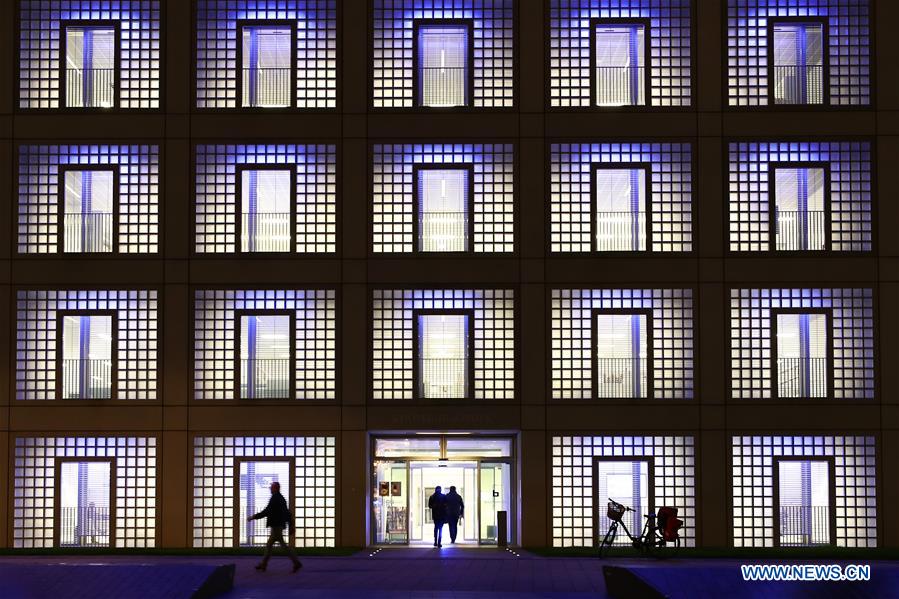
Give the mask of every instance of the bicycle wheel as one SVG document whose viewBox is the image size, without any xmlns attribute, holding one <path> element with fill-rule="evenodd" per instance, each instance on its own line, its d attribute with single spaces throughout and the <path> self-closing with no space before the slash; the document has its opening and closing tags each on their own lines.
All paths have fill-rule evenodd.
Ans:
<svg viewBox="0 0 899 599">
<path fill-rule="evenodd" d="M 617 526 L 613 524 L 610 527 L 602 541 L 599 548 L 599 557 L 602 558 L 603 556 L 608 554 L 608 550 L 613 544 L 617 534 Z"/>
</svg>

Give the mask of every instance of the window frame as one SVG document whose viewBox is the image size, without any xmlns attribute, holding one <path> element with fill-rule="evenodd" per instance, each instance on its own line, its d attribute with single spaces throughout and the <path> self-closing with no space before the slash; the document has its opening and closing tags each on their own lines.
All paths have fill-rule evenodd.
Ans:
<svg viewBox="0 0 899 599">
<path fill-rule="evenodd" d="M 591 399 L 595 401 L 654 401 L 654 383 L 653 318 L 653 309 L 649 308 L 593 308 L 590 310 L 591 330 L 590 361 L 591 365 Z M 646 378 L 646 397 L 598 397 L 598 365 L 597 361 L 598 341 L 597 319 L 598 315 L 615 315 L 646 316 L 646 322 L 647 355 Z"/>
<path fill-rule="evenodd" d="M 102 112 L 121 109 L 121 56 L 122 52 L 121 21 L 113 19 L 74 19 L 70 20 L 59 20 L 60 47 L 58 80 L 60 85 L 58 99 L 60 108 L 68 110 Z M 114 98 L 112 107 L 90 107 L 68 106 L 66 93 L 68 81 L 67 57 L 68 45 L 67 35 L 69 28 L 104 28 L 113 29 L 115 41 L 114 69 Z"/>
<path fill-rule="evenodd" d="M 56 310 L 56 321 L 57 331 L 55 344 L 56 350 L 55 371 L 56 385 L 56 399 L 64 401 L 91 402 L 106 402 L 118 400 L 118 370 L 119 366 L 118 355 L 118 335 L 119 331 L 117 310 Z M 63 397 L 64 381 L 63 367 L 64 329 L 63 321 L 65 317 L 73 316 L 111 316 L 111 331 L 112 329 L 110 368 L 110 398 L 76 398 L 68 399 Z"/>
<path fill-rule="evenodd" d="M 243 462 L 288 462 L 289 471 L 291 480 L 290 491 L 291 497 L 287 498 L 289 511 L 295 520 L 299 517 L 295 506 L 297 481 L 295 456 L 233 456 L 233 519 L 232 523 L 233 543 L 233 548 L 250 547 L 256 546 L 241 546 L 240 541 L 240 525 L 244 518 L 240 511 L 240 467 Z M 289 532 L 286 542 L 295 549 L 295 526 L 292 522 L 288 528 Z"/>
<path fill-rule="evenodd" d="M 474 253 L 474 163 L 415 163 L 412 168 L 413 219 L 412 228 L 413 244 L 413 253 L 428 256 L 458 256 Z M 420 250 L 420 228 L 419 221 L 422 214 L 423 203 L 424 199 L 419 192 L 419 178 L 421 172 L 430 170 L 443 171 L 465 171 L 467 178 L 467 194 L 465 200 L 467 222 L 466 227 L 467 242 L 465 250 L 458 252 L 429 252 Z"/>
<path fill-rule="evenodd" d="M 782 161 L 778 162 L 768 162 L 768 205 L 769 227 L 769 247 L 768 251 L 777 255 L 793 255 L 804 256 L 808 254 L 829 253 L 833 252 L 832 237 L 831 175 L 830 163 L 826 161 Z M 812 250 L 777 250 L 776 203 L 777 198 L 776 173 L 778 169 L 814 169 L 821 168 L 824 174 L 823 206 L 824 216 L 824 249 L 820 251 Z"/>
<path fill-rule="evenodd" d="M 798 109 L 819 109 L 831 106 L 830 89 L 830 59 L 829 52 L 830 46 L 829 23 L 827 17 L 810 16 L 780 16 L 768 18 L 766 29 L 766 41 L 767 45 L 766 68 L 767 94 L 768 106 L 777 109 L 793 110 Z M 775 102 L 774 67 L 774 30 L 776 26 L 781 24 L 820 24 L 822 28 L 822 100 L 821 104 L 783 104 Z M 870 94 L 873 100 L 873 84 L 871 84 L 872 91 Z M 859 107 L 869 109 L 873 106 L 861 106 Z M 727 77 L 722 82 L 727 86 Z M 725 60 L 725 70 L 727 65 Z"/>
<path fill-rule="evenodd" d="M 61 493 L 62 463 L 94 462 L 110 464 L 110 473 L 109 522 L 108 526 L 109 534 L 109 543 L 108 548 L 113 549 L 117 547 L 116 531 L 117 511 L 116 463 L 117 457 L 98 457 L 56 456 L 54 460 L 54 490 L 53 513 L 54 517 L 53 528 L 53 548 L 60 548 L 61 519 L 60 515 L 61 505 Z M 155 508 L 148 508 L 148 511 L 155 512 Z"/>
<path fill-rule="evenodd" d="M 814 456 L 773 456 L 773 476 L 772 483 L 773 505 L 773 547 L 780 547 L 781 526 L 780 519 L 780 462 L 826 462 L 828 466 L 828 491 L 829 511 L 828 515 L 829 537 L 829 542 L 827 546 L 836 546 L 836 499 L 835 460 L 834 456 L 812 455 Z"/>
<path fill-rule="evenodd" d="M 243 258 L 250 257 L 282 257 L 297 254 L 297 225 L 296 221 L 297 207 L 297 167 L 296 163 L 262 164 L 243 163 L 234 165 L 235 187 L 235 253 Z M 243 250 L 242 239 L 243 229 L 242 225 L 243 203 L 243 173 L 247 171 L 288 171 L 290 179 L 289 225 L 290 237 L 290 248 L 284 252 L 257 252 Z"/>
<path fill-rule="evenodd" d="M 280 403 L 286 401 L 296 401 L 297 358 L 296 353 L 296 315 L 294 310 L 274 309 L 242 309 L 234 310 L 235 336 L 234 361 L 234 399 L 243 402 L 273 402 Z M 242 385 L 241 372 L 242 320 L 246 316 L 287 316 L 289 320 L 289 345 L 290 361 L 289 396 L 285 398 L 255 398 L 243 397 L 241 390 Z"/>
<path fill-rule="evenodd" d="M 653 235 L 652 216 L 652 162 L 623 162 L 619 163 L 605 162 L 597 162 L 590 165 L 591 170 L 590 181 L 590 244 L 591 248 L 590 253 L 604 256 L 625 255 L 638 255 L 652 252 Z M 645 228 L 646 250 L 605 251 L 597 250 L 596 236 L 598 228 L 598 200 L 597 196 L 598 178 L 598 172 L 606 170 L 635 170 L 642 171 L 644 179 L 645 195 Z"/>
<path fill-rule="evenodd" d="M 264 113 L 297 110 L 297 21 L 288 19 L 236 19 L 235 24 L 236 33 L 235 38 L 235 108 L 239 110 L 252 111 L 260 111 Z M 290 94 L 290 105 L 285 107 L 266 107 L 243 105 L 244 96 L 242 72 L 243 68 L 243 35 L 244 29 L 255 27 L 289 28 L 291 37 L 290 64 L 291 77 Z M 193 83 L 196 89 L 197 82 L 195 75 Z M 195 65 L 193 74 L 196 75 L 196 69 Z M 223 109 L 208 109 L 214 111 Z"/>
<path fill-rule="evenodd" d="M 469 401 L 474 400 L 474 330 L 474 308 L 435 309 L 412 309 L 412 351 L 413 373 L 413 392 L 412 396 L 415 401 L 432 402 L 446 401 L 450 402 Z M 419 341 L 420 333 L 419 316 L 440 316 L 442 315 L 449 316 L 468 316 L 465 372 L 467 379 L 465 383 L 465 396 L 460 398 L 432 398 L 424 397 L 422 390 L 421 370 L 420 361 L 424 359 L 421 353 L 423 349 Z"/>
<path fill-rule="evenodd" d="M 652 95 L 651 76 L 652 72 L 651 61 L 651 18 L 645 17 L 610 17 L 606 18 L 594 17 L 589 20 L 589 62 L 590 108 L 594 110 L 626 110 L 654 108 L 652 104 Z M 633 26 L 642 25 L 644 29 L 644 104 L 631 104 L 619 106 L 599 106 L 597 102 L 596 89 L 597 84 L 596 75 L 596 38 L 597 28 L 601 26 Z"/>
<path fill-rule="evenodd" d="M 649 513 L 655 514 L 655 489 L 654 464 L 655 456 L 630 456 L 626 455 L 602 456 L 593 455 L 591 471 L 592 475 L 592 492 L 594 508 L 593 519 L 594 538 L 596 547 L 607 531 L 600 529 L 600 518 L 606 509 L 609 498 L 600 498 L 598 492 L 599 464 L 603 462 L 647 462 L 647 489 L 649 497 Z M 642 531 L 642 525 L 639 531 L 630 530 L 631 535 L 638 536 Z M 645 514 L 639 514 L 641 523 L 645 525 Z"/>
<path fill-rule="evenodd" d="M 85 255 L 93 257 L 112 255 L 119 255 L 120 197 L 119 164 L 67 164 L 58 166 L 57 176 L 58 198 L 57 245 L 57 253 L 64 256 L 78 256 Z M 68 172 L 84 172 L 85 171 L 111 172 L 113 180 L 112 241 L 112 252 L 65 252 L 65 214 L 66 194 L 65 177 Z"/>
<path fill-rule="evenodd" d="M 416 110 L 437 111 L 449 111 L 470 110 L 474 108 L 474 58 L 473 19 L 450 19 L 428 18 L 414 18 L 412 26 L 413 35 L 412 40 L 412 108 Z M 448 107 L 438 107 L 426 106 L 422 104 L 422 94 L 420 89 L 421 77 L 419 70 L 419 55 L 420 51 L 418 42 L 420 29 L 440 26 L 454 26 L 466 28 L 467 43 L 466 52 L 465 101 L 463 105 Z"/>
<path fill-rule="evenodd" d="M 834 390 L 834 371 L 833 314 L 832 308 L 770 308 L 771 338 L 771 358 L 770 367 L 772 388 L 771 395 L 777 401 L 820 401 L 831 400 L 835 397 Z M 779 370 L 777 364 L 779 353 L 778 340 L 777 315 L 785 315 L 820 314 L 825 316 L 826 347 L 827 351 L 826 358 L 826 374 L 827 394 L 823 397 L 781 397 L 779 386 Z"/>
</svg>

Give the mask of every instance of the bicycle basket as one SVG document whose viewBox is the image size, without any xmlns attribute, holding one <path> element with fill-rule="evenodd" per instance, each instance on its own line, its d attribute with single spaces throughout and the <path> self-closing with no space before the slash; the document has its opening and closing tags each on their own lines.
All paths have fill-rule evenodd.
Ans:
<svg viewBox="0 0 899 599">
<path fill-rule="evenodd" d="M 607 517 L 611 520 L 616 521 L 620 521 L 626 510 L 625 506 L 616 502 L 610 500 L 607 505 Z"/>
</svg>

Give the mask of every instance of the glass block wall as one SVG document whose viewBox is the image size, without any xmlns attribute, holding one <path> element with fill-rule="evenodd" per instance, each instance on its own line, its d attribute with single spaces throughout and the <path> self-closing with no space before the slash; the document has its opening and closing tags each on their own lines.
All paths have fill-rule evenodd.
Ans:
<svg viewBox="0 0 899 599">
<path fill-rule="evenodd" d="M 160 0 L 20 0 L 19 82 L 19 108 L 58 108 L 62 106 L 60 64 L 64 61 L 62 55 L 64 29 L 59 25 L 63 21 L 92 21 L 115 22 L 119 24 L 121 38 L 118 53 L 120 64 L 118 75 L 119 85 L 119 107 L 130 109 L 154 109 L 160 107 Z"/>
<path fill-rule="evenodd" d="M 239 82 L 237 60 L 238 22 L 296 21 L 296 72 L 296 108 L 336 108 L 337 89 L 337 0 L 199 0 L 197 4 L 197 54 L 196 75 L 198 108 L 236 108 Z"/>
<path fill-rule="evenodd" d="M 835 497 L 833 507 L 836 523 L 836 545 L 840 547 L 872 548 L 877 546 L 877 514 L 875 464 L 875 437 L 851 436 L 732 436 L 733 504 L 733 541 L 735 547 L 773 547 L 775 543 L 774 515 L 775 457 L 833 457 Z"/>
<path fill-rule="evenodd" d="M 692 399 L 694 394 L 693 375 L 694 364 L 693 347 L 693 291 L 688 289 L 552 289 L 551 294 L 551 373 L 553 399 L 594 399 L 592 355 L 594 351 L 592 315 L 594 309 L 651 311 L 652 331 L 648 342 L 652 350 L 652 399 Z"/>
<path fill-rule="evenodd" d="M 286 498 L 294 519 L 295 546 L 300 547 L 334 547 L 336 540 L 336 438 L 332 436 L 263 436 L 249 437 L 204 436 L 194 438 L 193 459 L 193 547 L 233 547 L 235 535 L 235 478 L 236 458 L 282 458 L 293 461 L 294 477 L 290 482 L 291 496 Z"/>
<path fill-rule="evenodd" d="M 113 357 L 117 395 L 112 399 L 131 400 L 154 400 L 158 398 L 157 386 L 158 372 L 159 303 L 157 290 L 18 290 L 16 296 L 16 400 L 48 400 L 59 399 L 56 386 L 57 370 L 62 357 L 58 355 L 59 325 L 59 311 L 75 312 L 87 315 L 100 311 L 113 311 L 116 316 L 116 334 L 117 352 Z"/>
<path fill-rule="evenodd" d="M 550 4 L 550 74 L 550 104 L 554 107 L 589 107 L 591 103 L 590 75 L 591 19 L 648 19 L 650 84 L 647 96 L 647 105 L 663 107 L 691 106 L 691 0 L 552 0 Z"/>
<path fill-rule="evenodd" d="M 379 108 L 411 108 L 413 104 L 413 34 L 415 21 L 423 19 L 436 20 L 443 19 L 471 21 L 473 40 L 473 91 L 472 106 L 480 108 L 513 107 L 514 75 L 513 61 L 514 51 L 514 29 L 513 0 L 375 0 L 373 4 L 373 106 Z"/>
<path fill-rule="evenodd" d="M 233 253 L 238 249 L 237 226 L 240 210 L 240 185 L 238 167 L 246 165 L 285 165 L 295 171 L 295 230 L 292 245 L 296 253 L 332 253 L 336 251 L 337 158 L 335 145 L 279 145 L 197 145 L 196 152 L 195 216 L 196 220 L 195 249 L 196 253 Z"/>
<path fill-rule="evenodd" d="M 372 248 L 375 253 L 412 252 L 415 244 L 413 236 L 413 221 L 416 217 L 413 190 L 417 183 L 413 178 L 414 165 L 471 166 L 473 175 L 472 187 L 473 205 L 472 215 L 474 235 L 471 248 L 477 253 L 505 253 L 514 251 L 514 150 L 512 144 L 378 144 L 373 147 L 373 169 Z"/>
<path fill-rule="evenodd" d="M 696 508 L 695 489 L 696 480 L 694 440 L 692 436 L 605 436 L 555 435 L 551 437 L 552 480 L 552 546 L 557 547 L 594 547 L 598 542 L 595 521 L 597 510 L 606 511 L 607 498 L 597 496 L 598 490 L 594 482 L 594 461 L 600 457 L 645 457 L 652 458 L 653 487 L 651 491 L 654 509 L 665 506 L 678 508 L 678 517 L 685 522 L 680 532 L 682 546 L 695 547 Z"/>
<path fill-rule="evenodd" d="M 792 289 L 732 289 L 730 295 L 731 394 L 734 399 L 771 399 L 777 394 L 773 392 L 772 365 L 774 358 L 772 349 L 772 311 L 777 309 L 808 310 L 823 309 L 831 314 L 832 361 L 829 366 L 832 370 L 833 389 L 827 396 L 837 399 L 873 399 L 875 391 L 874 368 L 874 302 L 872 289 Z"/>
<path fill-rule="evenodd" d="M 552 252 L 589 252 L 593 250 L 592 179 L 594 165 L 613 165 L 628 168 L 628 164 L 647 165 L 647 210 L 651 212 L 648 227 L 651 231 L 651 243 L 647 248 L 654 252 L 683 252 L 692 250 L 692 151 L 689 143 L 598 143 L 594 144 L 551 144 L 550 149 L 550 239 Z"/>
<path fill-rule="evenodd" d="M 62 216 L 60 212 L 60 195 L 63 184 L 60 174 L 66 167 L 96 165 L 100 168 L 115 167 L 118 179 L 116 206 L 118 228 L 115 232 L 118 253 L 133 254 L 154 254 L 159 252 L 160 220 L 159 147 L 155 145 L 24 145 L 18 147 L 18 185 L 17 252 L 24 254 L 49 254 L 58 252 L 62 233 Z"/>
<path fill-rule="evenodd" d="M 801 167 L 803 163 L 825 163 L 827 182 L 829 186 L 830 251 L 870 251 L 872 247 L 872 196 L 873 192 L 872 155 L 873 151 L 869 142 L 732 142 L 728 144 L 729 250 L 736 252 L 768 251 L 771 238 L 770 206 L 772 182 L 771 163 L 790 163 Z"/>
<path fill-rule="evenodd" d="M 235 400 L 235 387 L 236 361 L 239 355 L 236 340 L 238 323 L 234 311 L 272 310 L 289 311 L 294 313 L 295 339 L 294 367 L 295 373 L 295 398 L 303 400 L 331 400 L 336 398 L 336 292 L 332 290 L 196 290 L 195 295 L 194 324 L 194 398 L 200 400 Z"/>
<path fill-rule="evenodd" d="M 868 105 L 871 101 L 870 0 L 804 0 L 800 2 L 789 2 L 782 0 L 727 0 L 727 96 L 729 106 L 765 106 L 769 104 L 768 43 L 768 26 L 776 18 L 812 17 L 825 19 L 828 46 L 825 52 L 828 69 L 825 85 L 829 91 L 830 105 Z"/>
<path fill-rule="evenodd" d="M 114 458 L 115 530 L 114 548 L 147 548 L 156 546 L 156 525 L 157 441 L 155 437 L 139 436 L 117 436 L 95 437 L 81 436 L 51 437 L 16 437 L 14 443 L 14 475 L 12 497 L 13 548 L 48 548 L 53 546 L 56 501 L 59 496 L 55 481 L 58 458 Z"/>
<path fill-rule="evenodd" d="M 477 400 L 513 399 L 515 395 L 515 311 L 513 291 L 500 289 L 386 290 L 373 290 L 372 353 L 372 397 L 376 400 L 395 400 L 414 398 L 413 361 L 413 310 L 472 310 L 474 315 L 473 324 L 473 363 L 474 377 L 472 386 L 473 398 Z"/>
</svg>

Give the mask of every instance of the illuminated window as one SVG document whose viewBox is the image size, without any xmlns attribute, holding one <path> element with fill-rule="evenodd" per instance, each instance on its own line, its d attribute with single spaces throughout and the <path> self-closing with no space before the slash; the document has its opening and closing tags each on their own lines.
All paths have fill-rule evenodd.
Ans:
<svg viewBox="0 0 899 599">
<path fill-rule="evenodd" d="M 780 167 L 773 165 L 774 199 L 774 229 L 772 237 L 776 251 L 819 251 L 828 249 L 830 230 L 826 171 L 824 167 Z"/>
<path fill-rule="evenodd" d="M 646 65 L 647 45 L 646 26 L 642 24 L 614 24 L 601 22 L 596 25 L 593 40 L 593 51 L 594 105 L 599 106 L 641 106 L 646 104 L 647 72 Z"/>
<path fill-rule="evenodd" d="M 305 109 L 334 109 L 337 103 L 337 38 L 338 0 L 196 0 L 196 107 L 203 109 L 219 109 L 281 107 Z"/>
<path fill-rule="evenodd" d="M 264 520 L 247 520 L 265 509 L 271 496 L 270 485 L 275 482 L 279 482 L 281 495 L 287 500 L 287 507 L 295 517 L 300 515 L 293 512 L 292 501 L 293 497 L 292 480 L 293 460 L 238 460 L 239 490 L 239 510 L 237 520 L 240 526 L 238 546 L 264 546 L 268 540 L 269 532 Z M 288 532 L 293 533 L 292 525 Z"/>
<path fill-rule="evenodd" d="M 107 459 L 83 461 L 76 458 L 72 461 L 68 460 L 56 462 L 60 472 L 58 493 L 59 501 L 59 531 L 56 546 L 65 547 L 109 547 L 115 521 L 113 504 L 111 491 L 114 487 L 112 461 Z"/>
<path fill-rule="evenodd" d="M 472 169 L 444 168 L 422 168 L 417 168 L 417 206 L 418 210 L 417 247 L 418 252 L 462 252 L 470 250 L 469 215 L 472 202 L 470 181 Z"/>
<path fill-rule="evenodd" d="M 579 436 L 551 435 L 551 529 L 552 547 L 597 547 L 608 528 L 608 521 L 605 517 L 609 497 L 639 510 L 667 506 L 676 508 L 685 525 L 680 531 L 682 545 L 689 547 L 695 546 L 695 534 L 697 521 L 695 449 L 693 436 L 650 436 L 604 435 L 598 433 Z M 635 522 L 625 519 L 628 529 Z M 635 534 L 642 530 L 642 519 Z M 648 512 L 638 512 L 639 517 Z"/>
<path fill-rule="evenodd" d="M 825 38 L 823 23 L 776 22 L 771 25 L 771 39 L 773 43 L 772 62 L 770 77 L 773 81 L 773 104 L 799 104 L 803 105 L 824 104 L 826 89 L 824 84 L 825 62 Z"/>
<path fill-rule="evenodd" d="M 425 383 L 421 357 L 440 356 L 433 371 L 426 374 L 438 383 L 429 393 L 442 393 L 479 400 L 502 400 L 515 398 L 515 310 L 513 290 L 500 289 L 401 289 L 393 290 L 375 289 L 373 293 L 372 342 L 372 396 L 374 400 L 410 400 L 422 397 L 421 383 Z M 426 342 L 422 337 L 429 329 L 430 324 L 420 325 L 419 315 L 438 316 L 433 322 L 435 336 Z M 467 363 L 464 372 L 462 366 L 463 357 Z M 441 321 L 440 314 L 447 316 Z"/>
<path fill-rule="evenodd" d="M 118 30 L 110 27 L 69 25 L 65 27 L 65 82 L 64 87 L 67 107 L 90 108 L 108 108 L 116 105 L 117 87 L 117 68 Z"/>
<path fill-rule="evenodd" d="M 648 460 L 608 460 L 596 457 L 596 501 L 598 526 L 597 533 L 601 539 L 610 528 L 611 522 L 607 515 L 608 500 L 612 500 L 627 507 L 633 508 L 633 512 L 627 512 L 621 520 L 632 534 L 637 535 L 642 531 L 644 515 L 654 511 L 649 480 L 650 465 Z M 614 540 L 616 545 L 631 545 L 630 539 L 621 530 Z"/>
<path fill-rule="evenodd" d="M 731 360 L 731 394 L 734 399 L 772 399 L 790 397 L 813 397 L 839 399 L 874 399 L 874 301 L 871 289 L 793 289 L 732 289 L 730 310 Z"/>
<path fill-rule="evenodd" d="M 242 252 L 291 252 L 291 225 L 295 186 L 292 181 L 293 171 L 289 170 L 240 168 L 241 206 L 240 235 Z"/>
<path fill-rule="evenodd" d="M 373 86 L 372 101 L 375 108 L 451 107 L 464 106 L 479 108 L 511 108 L 514 104 L 515 71 L 514 0 L 454 0 L 447 2 L 434 2 L 430 0 L 375 0 L 372 4 L 373 44 L 371 69 Z"/>
<path fill-rule="evenodd" d="M 694 396 L 694 346 L 692 289 L 552 289 L 551 294 L 551 374 L 552 398 L 560 400 L 586 400 L 606 398 L 689 399 Z"/>
<path fill-rule="evenodd" d="M 113 397 L 113 376 L 115 371 L 114 356 L 114 318 L 112 314 L 102 315 L 61 315 L 62 337 L 62 361 L 61 378 L 63 399 L 108 399 Z"/>
<path fill-rule="evenodd" d="M 290 144 L 252 145 L 200 145 L 196 146 L 195 217 L 195 252 L 202 254 L 273 252 L 295 252 L 299 254 L 332 253 L 336 251 L 337 221 L 337 166 L 336 146 L 323 144 L 297 145 Z"/>
<path fill-rule="evenodd" d="M 688 252 L 692 250 L 692 151 L 690 143 L 599 143 L 569 144 L 550 145 L 549 185 L 550 201 L 550 245 L 552 253 L 622 251 L 665 252 Z"/>
<path fill-rule="evenodd" d="M 471 54 L 469 50 L 470 25 L 463 24 L 417 22 L 415 34 L 417 59 L 416 69 L 417 81 L 416 89 L 418 106 L 431 107 L 452 107 L 469 105 L 470 68 Z"/>
<path fill-rule="evenodd" d="M 161 36 L 161 1 L 154 0 L 22 0 L 19 4 L 18 107 L 24 109 L 51 109 L 63 107 L 85 109 L 158 109 L 160 105 Z"/>
<path fill-rule="evenodd" d="M 782 313 L 778 311 L 776 315 L 775 326 L 777 398 L 818 398 L 827 397 L 830 377 L 828 358 L 830 343 L 830 329 L 827 313 Z"/>
<path fill-rule="evenodd" d="M 153 437 L 129 437 L 48 436 L 44 437 L 16 437 L 14 444 L 14 475 L 11 494 L 12 546 L 18 548 L 48 548 L 61 546 L 135 548 L 151 548 L 156 546 L 157 476 L 157 440 Z"/>
<path fill-rule="evenodd" d="M 597 398 L 643 398 L 652 396 L 647 383 L 653 378 L 646 373 L 651 366 L 647 344 L 647 335 L 649 314 L 604 313 L 600 311 L 595 314 L 595 355 L 595 393 Z"/>
<path fill-rule="evenodd" d="M 646 168 L 632 169 L 608 168 L 604 166 L 594 169 L 595 203 L 595 220 L 594 224 L 595 242 L 594 251 L 646 251 L 647 245 Z"/>
<path fill-rule="evenodd" d="M 691 106 L 691 45 L 691 22 L 694 2 L 690 0 L 550 0 L 548 4 L 549 22 L 548 64 L 550 105 L 555 108 L 583 108 L 609 106 L 684 107 Z"/>
<path fill-rule="evenodd" d="M 145 145 L 125 146 L 96 144 L 86 145 L 19 146 L 17 226 L 17 251 L 21 254 L 87 253 L 154 254 L 159 252 L 160 228 L 159 146 Z"/>
<path fill-rule="evenodd" d="M 247 524 L 247 514 L 256 514 L 264 508 L 270 494 L 268 485 L 276 479 L 295 519 L 290 531 L 295 547 L 334 547 L 336 543 L 336 483 L 337 473 L 336 438 L 332 436 L 275 436 L 267 435 L 236 437 L 223 436 L 195 437 L 193 443 L 193 548 L 219 548 L 263 544 L 268 531 L 263 520 Z"/>
<path fill-rule="evenodd" d="M 470 377 L 473 315 L 471 311 L 462 313 L 453 311 L 415 311 L 414 316 L 416 327 L 416 357 L 418 364 L 417 374 L 418 397 L 429 399 L 451 399 L 470 398 Z"/>
<path fill-rule="evenodd" d="M 375 145 L 373 149 L 372 212 L 372 252 L 379 253 L 445 252 L 506 253 L 514 252 L 514 216 L 515 212 L 514 149 L 512 145 L 474 144 L 428 144 Z"/>
<path fill-rule="evenodd" d="M 870 436 L 748 436 L 732 436 L 732 489 L 733 541 L 736 548 L 767 548 L 783 545 L 831 544 L 840 547 L 877 548 L 878 529 L 876 439 Z"/>
<path fill-rule="evenodd" d="M 799 2 L 787 2 L 783 0 L 727 0 L 726 49 L 727 70 L 725 76 L 729 106 L 745 107 L 789 105 L 798 106 L 867 106 L 872 102 L 872 75 L 871 18 L 873 3 L 869 0 L 803 0 Z"/>
<path fill-rule="evenodd" d="M 801 546 L 830 545 L 832 541 L 832 517 L 830 473 L 831 462 L 824 460 L 787 459 L 775 459 L 777 471 L 777 515 L 778 545 L 783 546 Z"/>
<path fill-rule="evenodd" d="M 157 400 L 158 350 L 159 322 L 157 292 L 153 290 L 19 290 L 17 294 L 16 317 L 16 400 L 88 399 Z"/>
<path fill-rule="evenodd" d="M 733 252 L 803 251 L 868 252 L 872 247 L 873 197 L 873 151 L 870 142 L 731 142 L 728 147 L 729 249 Z"/>
<path fill-rule="evenodd" d="M 291 26 L 274 26 L 257 25 L 241 27 L 241 107 L 288 107 L 293 106 L 294 79 L 293 68 L 294 45 L 295 37 Z"/>
<path fill-rule="evenodd" d="M 194 348 L 193 397 L 199 400 L 271 399 L 331 400 L 336 398 L 336 320 L 337 306 L 335 290 L 220 290 L 196 290 L 194 308 Z"/>
<path fill-rule="evenodd" d="M 291 388 L 294 376 L 292 353 L 293 328 L 291 314 L 269 314 L 261 315 L 240 315 L 240 398 L 253 399 L 278 399 L 289 398 L 293 396 Z"/>
<path fill-rule="evenodd" d="M 108 253 L 114 251 L 115 240 L 114 236 L 115 198 L 117 194 L 116 171 L 108 169 L 100 170 L 87 169 L 83 170 L 71 170 L 62 168 L 64 178 L 63 211 L 63 253 Z"/>
</svg>

